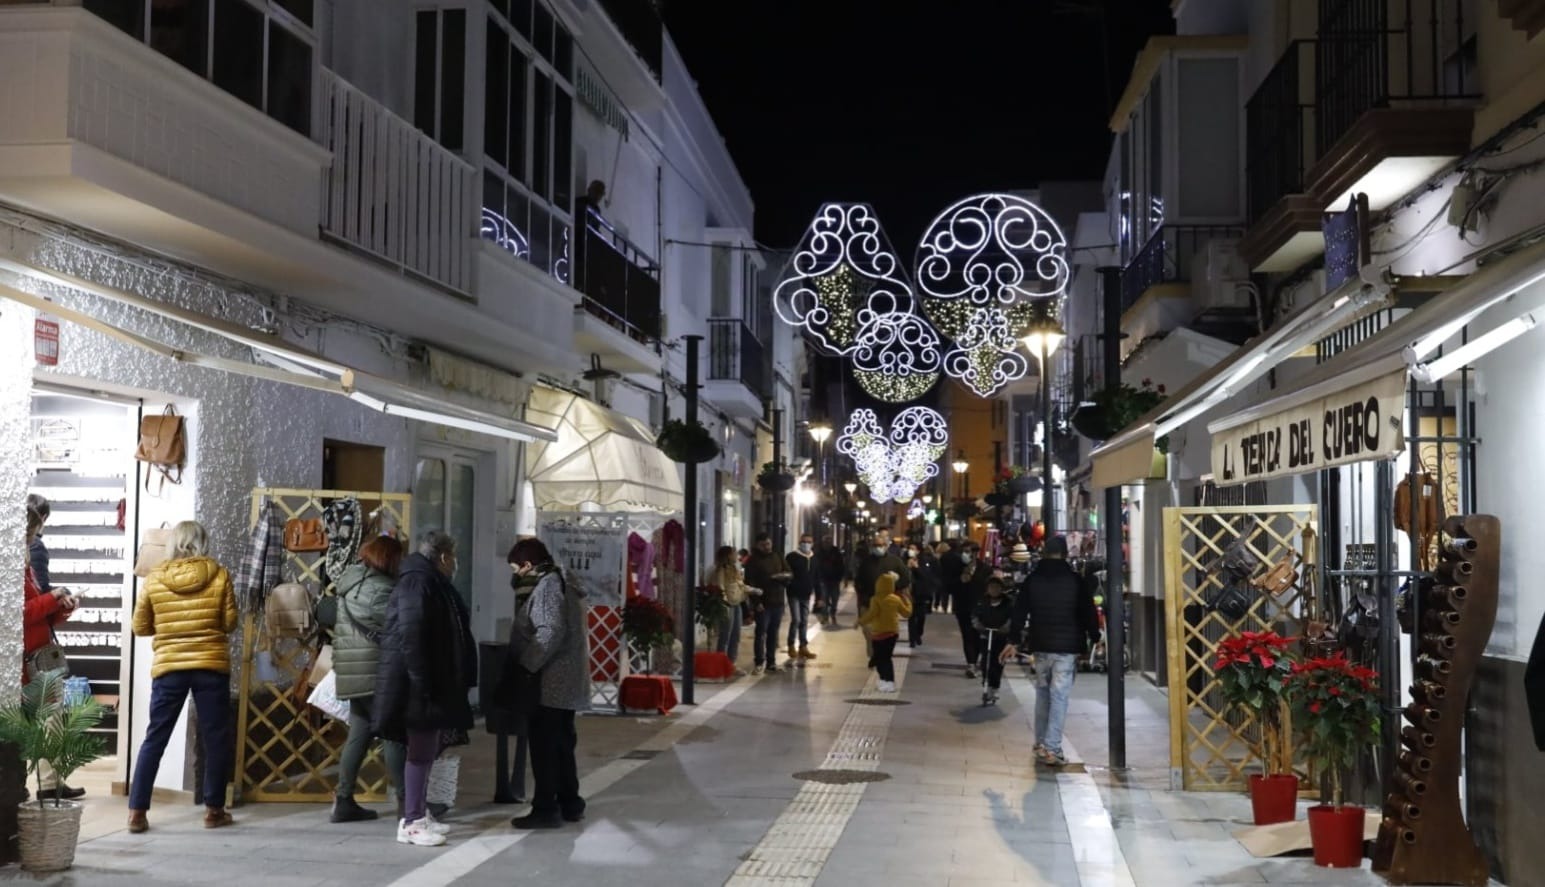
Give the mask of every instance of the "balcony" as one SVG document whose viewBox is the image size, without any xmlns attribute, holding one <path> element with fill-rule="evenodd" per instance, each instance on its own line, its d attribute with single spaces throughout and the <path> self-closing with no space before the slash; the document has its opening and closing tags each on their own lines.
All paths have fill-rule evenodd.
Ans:
<svg viewBox="0 0 1545 887">
<path fill-rule="evenodd" d="M 1125 267 L 1122 274 L 1122 308 L 1124 316 L 1142 301 L 1175 297 L 1189 300 L 1192 267 L 1198 253 L 1212 240 L 1240 238 L 1243 229 L 1236 226 L 1206 226 L 1169 224 L 1161 227 Z"/>
<path fill-rule="evenodd" d="M 318 141 L 333 154 L 331 164 L 322 172 L 322 237 L 383 262 L 401 273 L 462 296 L 471 295 L 475 221 L 475 169 L 412 125 L 325 68 L 321 81 L 322 117 Z"/>
<path fill-rule="evenodd" d="M 705 397 L 738 418 L 759 419 L 764 414 L 764 403 L 769 395 L 770 364 L 763 344 L 747 324 L 739 318 L 710 318 L 709 323 L 709 359 Z"/>
<path fill-rule="evenodd" d="M 1314 101 L 1315 41 L 1294 41 L 1246 104 L 1246 152 L 1249 228 L 1239 250 L 1254 272 L 1284 272 L 1294 269 L 1324 249 L 1318 226 L 1323 203 L 1305 192 L 1305 178 L 1308 165 L 1316 155 Z"/>
<path fill-rule="evenodd" d="M 584 295 L 576 314 L 577 346 L 608 358 L 613 367 L 627 371 L 652 372 L 659 368 L 658 342 L 661 332 L 661 296 L 658 265 L 641 250 L 617 232 L 598 212 L 584 207 L 575 247 L 572 285 Z"/>
<path fill-rule="evenodd" d="M 656 82 L 660 81 L 663 69 L 664 27 L 654 0 L 601 0 L 600 4 L 609 18 L 653 76 Z"/>
</svg>

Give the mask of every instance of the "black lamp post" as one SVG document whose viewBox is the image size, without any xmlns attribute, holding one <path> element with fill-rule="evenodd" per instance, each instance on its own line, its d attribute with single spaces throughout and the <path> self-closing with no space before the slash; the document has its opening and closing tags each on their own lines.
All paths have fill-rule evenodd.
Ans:
<svg viewBox="0 0 1545 887">
<path fill-rule="evenodd" d="M 1042 427 L 1042 519 L 1048 539 L 1053 534 L 1055 523 L 1055 502 L 1052 484 L 1052 414 L 1050 398 L 1050 373 L 1049 360 L 1066 337 L 1066 333 L 1051 312 L 1050 300 L 1043 300 L 1027 334 L 1022 339 L 1027 348 L 1040 362 L 1040 391 Z"/>
</svg>

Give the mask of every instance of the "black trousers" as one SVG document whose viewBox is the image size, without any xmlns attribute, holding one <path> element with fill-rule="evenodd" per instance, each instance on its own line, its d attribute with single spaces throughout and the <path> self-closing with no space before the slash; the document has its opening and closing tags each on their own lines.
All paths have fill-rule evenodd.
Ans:
<svg viewBox="0 0 1545 887">
<path fill-rule="evenodd" d="M 1001 653 L 1009 642 L 1008 629 L 993 631 L 990 646 L 987 642 L 985 631 L 979 638 L 979 647 L 986 647 L 987 664 L 986 666 L 988 687 L 995 690 L 1000 688 L 1005 665 L 1000 661 Z"/>
<path fill-rule="evenodd" d="M 925 598 L 920 597 L 914 601 L 913 611 L 908 620 L 908 637 L 910 646 L 918 646 L 922 641 L 926 624 L 926 619 L 929 614 L 931 602 Z"/>
<path fill-rule="evenodd" d="M 873 640 L 873 660 L 879 680 L 892 682 L 896 679 L 893 660 L 893 654 L 898 638 L 895 634 L 886 638 Z"/>
<path fill-rule="evenodd" d="M 574 711 L 538 706 L 529 717 L 530 756 L 534 778 L 534 790 L 531 800 L 533 814 L 540 816 L 559 815 L 576 816 L 584 812 L 585 802 L 580 796 L 575 753 L 577 742 Z"/>
<path fill-rule="evenodd" d="M 960 631 L 964 656 L 967 663 L 974 667 L 978 662 L 981 652 L 981 638 L 972 624 L 972 608 L 964 606 L 957 600 L 955 604 L 954 614 Z"/>
</svg>

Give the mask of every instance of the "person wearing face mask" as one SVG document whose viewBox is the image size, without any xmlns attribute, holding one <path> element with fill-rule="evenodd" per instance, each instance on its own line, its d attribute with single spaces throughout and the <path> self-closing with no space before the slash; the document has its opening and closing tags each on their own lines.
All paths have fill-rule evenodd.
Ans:
<svg viewBox="0 0 1545 887">
<path fill-rule="evenodd" d="M 797 550 L 789 553 L 785 559 L 791 575 L 787 588 L 788 605 L 790 620 L 787 638 L 788 655 L 791 661 L 797 664 L 817 658 L 808 648 L 807 626 L 811 601 L 816 589 L 818 568 L 815 554 L 813 536 L 804 533 L 800 538 Z"/>
<path fill-rule="evenodd" d="M 776 662 L 779 640 L 779 629 L 787 599 L 786 588 L 792 574 L 784 557 L 774 550 L 770 534 L 764 532 L 757 535 L 755 549 L 746 563 L 745 582 L 749 586 L 760 591 L 758 598 L 760 609 L 756 616 L 753 650 L 754 658 L 754 674 L 775 673 L 779 670 Z"/>
<path fill-rule="evenodd" d="M 474 724 L 467 692 L 476 675 L 467 673 L 469 662 L 475 666 L 475 652 L 466 648 L 468 635 L 451 577 L 456 573 L 457 556 L 454 538 L 437 529 L 423 534 L 417 551 L 402 561 L 399 578 L 388 600 L 384 626 L 380 639 L 371 725 L 378 736 L 406 745 L 403 781 L 404 810 L 396 831 L 397 842 L 417 846 L 444 845 L 449 828 L 431 817 L 426 798 L 430 770 L 441 749 L 442 731 L 468 731 Z"/>
<path fill-rule="evenodd" d="M 907 552 L 907 564 L 912 573 L 914 591 L 912 612 L 908 619 L 909 637 L 909 647 L 914 648 L 922 645 L 927 616 L 930 612 L 932 602 L 941 583 L 937 562 L 931 550 L 925 545 L 911 544 Z"/>
<path fill-rule="evenodd" d="M 876 591 L 876 584 L 880 576 L 887 572 L 894 573 L 899 577 L 896 582 L 896 591 L 910 590 L 912 583 L 912 575 L 903 559 L 890 551 L 890 531 L 879 529 L 870 536 L 868 550 L 859 563 L 855 580 L 855 589 L 858 601 L 858 609 L 861 613 L 867 608 Z"/>
<path fill-rule="evenodd" d="M 961 545 L 958 570 L 944 578 L 950 583 L 951 607 L 961 634 L 962 650 L 967 665 L 966 678 L 975 680 L 978 676 L 976 668 L 980 655 L 980 639 L 971 622 L 977 601 L 991 571 L 986 564 L 978 562 L 979 545 L 968 539 Z"/>
</svg>

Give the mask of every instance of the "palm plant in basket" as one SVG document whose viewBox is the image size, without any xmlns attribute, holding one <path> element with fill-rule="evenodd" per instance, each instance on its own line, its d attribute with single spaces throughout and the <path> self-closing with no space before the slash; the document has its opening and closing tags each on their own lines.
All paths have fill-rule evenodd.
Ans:
<svg viewBox="0 0 1545 887">
<path fill-rule="evenodd" d="M 1264 773 L 1250 775 L 1250 792 L 1256 825 L 1293 820 L 1299 780 L 1292 770 L 1292 749 L 1289 739 L 1286 689 L 1292 675 L 1293 662 L 1290 657 L 1292 641 L 1270 630 L 1258 632 L 1247 631 L 1219 642 L 1213 669 L 1219 680 L 1222 694 L 1228 705 L 1253 716 L 1261 729 Z"/>
<path fill-rule="evenodd" d="M 1380 721 L 1378 674 L 1373 669 L 1351 663 L 1340 650 L 1331 656 L 1309 659 L 1294 666 L 1287 693 L 1294 724 L 1303 741 L 1306 757 L 1331 779 L 1331 804 L 1310 808 L 1309 817 L 1316 864 L 1339 867 L 1361 864 L 1364 808 L 1343 806 L 1343 776 L 1353 765 L 1361 751 L 1378 740 Z"/>
<path fill-rule="evenodd" d="M 66 699 L 64 676 L 58 672 L 45 672 L 23 687 L 18 701 L 0 707 L 0 741 L 15 746 L 27 772 L 34 775 L 37 795 L 42 793 L 40 762 L 48 761 L 62 785 L 79 768 L 102 756 L 106 750 L 102 738 L 89 732 L 103 720 L 106 709 L 91 696 L 78 700 Z M 20 853 L 23 868 L 35 871 L 55 871 L 69 868 L 73 862 L 82 808 L 78 802 L 62 801 L 56 796 L 50 804 L 40 799 L 22 804 L 19 811 Z"/>
</svg>

